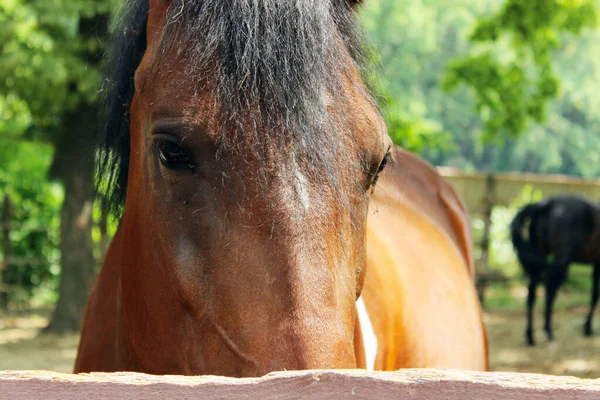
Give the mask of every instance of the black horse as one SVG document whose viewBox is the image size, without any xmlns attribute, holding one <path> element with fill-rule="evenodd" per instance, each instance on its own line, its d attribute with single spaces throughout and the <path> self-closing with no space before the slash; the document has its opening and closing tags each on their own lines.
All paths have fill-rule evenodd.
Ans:
<svg viewBox="0 0 600 400">
<path fill-rule="evenodd" d="M 567 277 L 569 265 L 573 262 L 594 264 L 593 285 L 590 310 L 584 328 L 584 335 L 592 336 L 592 319 L 599 296 L 600 266 L 600 207 L 580 197 L 569 195 L 561 195 L 527 205 L 520 210 L 513 220 L 510 227 L 512 241 L 523 269 L 530 280 L 528 289 L 527 310 L 528 321 L 526 334 L 528 344 L 534 345 L 533 322 L 533 310 L 536 299 L 536 287 L 543 282 L 546 292 L 545 324 L 544 326 L 549 342 L 554 340 L 552 328 L 552 307 L 558 290 Z M 523 229 L 529 220 L 528 239 L 523 238 Z"/>
</svg>

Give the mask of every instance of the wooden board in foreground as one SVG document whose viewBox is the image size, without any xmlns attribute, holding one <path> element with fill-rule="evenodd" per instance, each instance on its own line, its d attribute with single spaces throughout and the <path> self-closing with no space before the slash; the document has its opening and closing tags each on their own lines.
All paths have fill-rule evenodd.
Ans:
<svg viewBox="0 0 600 400">
<path fill-rule="evenodd" d="M 561 377 L 531 374 L 501 373 L 481 373 L 458 371 L 422 370 L 371 373 L 358 370 L 336 371 L 309 371 L 272 373 L 262 378 L 235 379 L 210 376 L 193 377 L 171 376 L 158 376 L 130 373 L 72 375 L 38 371 L 12 371 L 0 372 L 0 399 L 83 399 L 87 400 L 104 399 L 190 399 L 194 398 L 227 399 L 295 399 L 299 398 L 322 399 L 385 399 L 478 400 L 515 399 L 600 400 L 600 380 L 586 380 L 570 377 Z"/>
</svg>

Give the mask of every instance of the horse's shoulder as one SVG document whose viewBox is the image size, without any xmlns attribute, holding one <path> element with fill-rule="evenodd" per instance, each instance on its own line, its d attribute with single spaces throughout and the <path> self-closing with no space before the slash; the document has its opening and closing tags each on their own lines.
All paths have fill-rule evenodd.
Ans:
<svg viewBox="0 0 600 400">
<path fill-rule="evenodd" d="M 403 202 L 408 202 L 427 216 L 448 235 L 460 251 L 464 258 L 470 274 L 474 276 L 474 263 L 471 249 L 472 245 L 472 235 L 470 219 L 465 205 L 454 189 L 438 172 L 432 165 L 410 152 L 400 148 L 395 148 L 393 154 L 394 161 L 385 172 L 382 177 L 383 185 L 389 189 L 391 185 L 395 188 Z"/>
</svg>

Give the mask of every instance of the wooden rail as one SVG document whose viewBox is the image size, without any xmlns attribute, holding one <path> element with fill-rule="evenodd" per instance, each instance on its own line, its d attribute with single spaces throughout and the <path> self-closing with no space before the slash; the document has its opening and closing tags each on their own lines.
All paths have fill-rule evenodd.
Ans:
<svg viewBox="0 0 600 400">
<path fill-rule="evenodd" d="M 550 175 L 519 173 L 497 173 L 493 175 L 494 205 L 508 205 L 513 199 L 517 197 L 525 185 L 531 185 L 542 192 L 545 197 L 568 193 L 580 195 L 594 201 L 600 201 L 600 179 L 587 179 L 563 175 Z M 438 172 L 452 185 L 464 202 L 472 215 L 483 215 L 487 208 L 488 191 L 490 187 L 488 181 L 489 175 L 482 173 L 467 173 L 448 167 L 437 167 Z"/>
<path fill-rule="evenodd" d="M 576 378 L 514 373 L 482 373 L 446 370 L 413 370 L 393 372 L 381 372 L 369 373 L 361 370 L 280 372 L 270 374 L 264 377 L 239 379 L 208 376 L 191 377 L 173 376 L 157 376 L 129 373 L 73 375 L 36 371 L 14 371 L 0 372 L 0 397 L 13 400 L 31 399 L 38 398 L 47 400 L 58 399 L 161 399 L 237 399 L 241 398 L 256 399 L 362 399 L 495 400 L 532 399 L 575 400 L 598 400 L 600 396 L 600 380 L 585 380 Z"/>
</svg>

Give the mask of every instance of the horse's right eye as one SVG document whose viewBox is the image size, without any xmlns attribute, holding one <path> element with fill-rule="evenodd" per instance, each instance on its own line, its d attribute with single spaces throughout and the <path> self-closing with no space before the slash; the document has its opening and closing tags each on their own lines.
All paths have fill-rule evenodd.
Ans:
<svg viewBox="0 0 600 400">
<path fill-rule="evenodd" d="M 388 151 L 382 160 L 374 177 L 372 183 L 372 187 L 373 187 L 377 184 L 379 177 L 379 176 L 383 171 L 391 160 L 391 153 L 388 149 Z"/>
<path fill-rule="evenodd" d="M 158 158 L 164 167 L 174 170 L 187 169 L 194 170 L 194 161 L 190 154 L 184 149 L 178 141 L 171 139 L 159 139 L 157 145 Z"/>
</svg>

